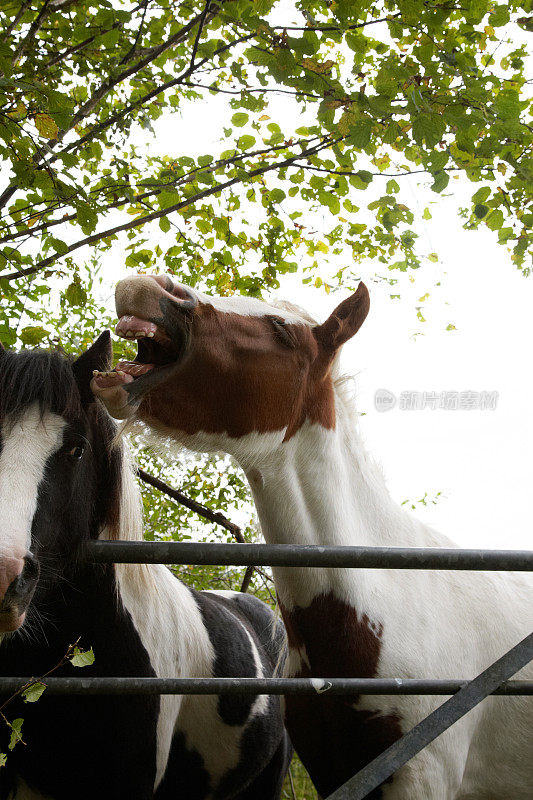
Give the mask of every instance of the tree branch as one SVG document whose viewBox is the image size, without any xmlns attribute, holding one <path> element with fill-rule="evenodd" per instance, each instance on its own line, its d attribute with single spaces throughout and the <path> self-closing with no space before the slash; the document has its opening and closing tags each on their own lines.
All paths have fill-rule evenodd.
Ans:
<svg viewBox="0 0 533 800">
<path fill-rule="evenodd" d="M 204 167 L 196 167 L 173 180 L 162 183 L 154 183 L 153 188 L 141 194 L 136 195 L 132 198 L 122 198 L 111 203 L 101 209 L 102 213 L 118 208 L 128 203 L 134 204 L 140 202 L 169 188 L 183 185 L 202 175 L 236 163 L 240 161 L 286 149 L 286 143 L 252 151 L 241 152 L 231 157 L 224 159 L 220 159 Z M 48 221 L 34 227 L 29 230 L 25 229 L 8 234 L 0 238 L 0 245 L 28 235 L 33 236 L 52 227 L 74 220 L 77 216 L 77 211 L 61 218 Z M 97 195 L 101 193 L 111 194 L 130 185 L 126 184 L 118 187 L 112 185 L 89 191 L 89 195 Z M 30 218 L 38 215 L 43 216 L 62 207 L 55 203 L 51 209 L 44 208 L 41 212 L 34 211 L 29 214 Z M 305 140 L 299 140 L 296 144 L 301 146 L 308 145 L 320 137 L 316 136 Z M 8 228 L 22 224 L 27 220 L 21 219 L 14 223 L 6 223 Z"/>
<path fill-rule="evenodd" d="M 318 25 L 296 26 L 272 26 L 271 30 L 292 31 L 301 31 L 326 32 L 330 31 L 339 32 L 343 32 L 363 28 L 367 26 L 383 22 L 393 21 L 402 15 L 399 13 L 394 15 L 390 15 L 381 18 L 347 26 L 335 25 Z"/>
<path fill-rule="evenodd" d="M 303 91 L 283 89 L 278 88 L 258 87 L 243 88 L 239 90 L 224 89 L 217 87 L 198 83 L 188 82 L 183 82 L 183 85 L 193 88 L 202 88 L 217 93 L 221 93 L 233 95 L 260 93 L 275 93 L 288 94 L 297 97 L 307 97 L 319 100 L 324 100 L 321 95 L 314 94 Z"/>
<path fill-rule="evenodd" d="M 196 501 L 188 497 L 179 491 L 174 489 L 159 479 L 151 475 L 138 467 L 137 474 L 144 482 L 160 491 L 190 510 L 207 520 L 220 525 L 229 531 L 238 543 L 246 543 L 240 527 L 228 520 L 224 515 L 219 512 L 214 512 Z M 246 593 L 250 585 L 255 568 L 252 566 L 248 566 L 245 571 L 239 592 Z"/>
<path fill-rule="evenodd" d="M 221 192 L 225 189 L 243 181 L 243 177 L 237 177 L 205 190 L 192 197 L 183 200 L 165 209 L 160 210 L 99 233 L 93 234 L 69 246 L 65 253 L 52 255 L 34 265 L 0 277 L 6 280 L 16 279 L 28 275 L 34 274 L 47 267 L 60 258 L 86 245 L 93 244 L 103 239 L 145 224 L 152 221 L 184 208 L 204 198 Z M 334 140 L 328 139 L 296 155 L 290 157 L 280 162 L 269 164 L 251 171 L 247 174 L 246 179 L 250 179 L 276 169 L 281 169 L 290 165 L 302 158 L 308 157 L 340 141 L 344 137 L 339 137 Z"/>
<path fill-rule="evenodd" d="M 198 25 L 198 29 L 193 46 L 189 67 L 191 69 L 193 69 L 202 31 L 204 26 L 209 9 L 211 0 L 206 0 L 205 6 L 200 16 Z"/>
<path fill-rule="evenodd" d="M 45 18 L 48 12 L 50 0 L 44 0 L 42 7 L 36 18 L 32 23 L 25 38 L 21 41 L 12 56 L 12 65 L 16 64 L 18 60 L 34 37 L 42 25 Z"/>
<path fill-rule="evenodd" d="M 129 61 L 135 53 L 143 30 L 147 12 L 150 0 L 144 0 L 143 5 L 143 11 L 139 27 L 133 45 L 119 63 L 119 65 L 123 65 Z"/>
<path fill-rule="evenodd" d="M 191 70 L 190 66 L 186 71 L 176 78 L 166 82 L 155 88 L 136 101 L 126 106 L 100 123 L 96 124 L 90 131 L 79 139 L 65 147 L 48 159 L 47 164 L 50 164 L 63 154 L 78 149 L 84 144 L 95 136 L 111 126 L 116 122 L 122 119 L 128 114 L 163 92 L 175 86 L 184 84 L 186 79 L 209 60 L 208 56 L 196 64 Z M 219 55 L 234 46 L 252 38 L 256 34 L 254 34 L 235 40 L 228 44 L 221 47 L 215 51 L 211 57 Z M 0 207 L 2 204 L 2 198 L 0 198 Z"/>
<path fill-rule="evenodd" d="M 215 512 L 170 486 L 159 479 L 151 475 L 142 469 L 138 467 L 137 474 L 142 481 L 164 493 L 180 504 L 207 520 L 223 527 L 230 532 L 237 542 L 242 543 L 246 543 L 240 528 L 219 512 Z"/>
<path fill-rule="evenodd" d="M 63 140 L 67 133 L 71 130 L 90 114 L 102 98 L 118 84 L 140 71 L 166 50 L 184 40 L 199 20 L 201 14 L 194 18 L 165 42 L 151 49 L 148 55 L 115 77 L 102 84 L 92 94 L 91 98 L 77 110 L 71 119 L 67 128 L 61 131 L 56 140 L 49 143 L 48 148 L 50 149 Z M 78 140 L 52 156 L 46 163 L 48 165 L 54 162 L 58 156 L 77 147 L 125 115 L 165 89 L 165 84 L 162 89 L 152 91 L 136 102 L 131 104 L 120 112 L 114 115 L 103 124 L 97 125 L 87 134 Z M 4 207 L 17 190 L 17 185 L 9 185 L 0 196 L 0 208 Z M 175 85 L 195 71 L 189 68 L 181 77 L 172 81 L 168 85 Z M 200 64 L 204 63 L 209 59 L 205 58 Z M 51 0 L 45 0 L 45 5 Z M 36 164 L 41 163 L 41 158 Z M 221 51 L 228 48 L 220 48 Z"/>
<path fill-rule="evenodd" d="M 26 0 L 22 4 L 17 14 L 12 21 L 8 27 L 6 28 L 2 37 L 2 41 L 7 41 L 7 40 L 22 18 L 27 9 L 31 6 L 33 0 Z"/>
</svg>

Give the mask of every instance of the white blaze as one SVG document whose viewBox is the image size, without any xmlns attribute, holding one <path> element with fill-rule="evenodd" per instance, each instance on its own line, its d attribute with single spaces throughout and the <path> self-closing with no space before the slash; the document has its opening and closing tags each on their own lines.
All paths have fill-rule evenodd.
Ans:
<svg viewBox="0 0 533 800">
<path fill-rule="evenodd" d="M 48 412 L 42 415 L 37 405 L 33 405 L 13 423 L 7 418 L 2 426 L 1 437 L 0 468 L 0 556 L 15 556 L 22 557 L 30 549 L 32 524 L 37 506 L 38 490 L 44 476 L 45 467 L 49 458 L 61 445 L 63 432 L 66 422 L 58 415 Z"/>
</svg>

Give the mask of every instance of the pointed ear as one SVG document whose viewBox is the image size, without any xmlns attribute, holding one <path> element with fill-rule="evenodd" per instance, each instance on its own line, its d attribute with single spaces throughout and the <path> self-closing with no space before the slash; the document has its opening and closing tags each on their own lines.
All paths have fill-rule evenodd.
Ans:
<svg viewBox="0 0 533 800">
<path fill-rule="evenodd" d="M 339 304 L 326 321 L 312 330 L 319 344 L 329 355 L 333 355 L 345 342 L 355 335 L 365 320 L 370 306 L 370 299 L 368 289 L 364 283 L 360 282 L 356 292 Z"/>
<path fill-rule="evenodd" d="M 110 331 L 106 329 L 98 338 L 73 364 L 72 368 L 80 393 L 82 401 L 85 404 L 94 401 L 94 397 L 90 389 L 90 383 L 92 379 L 94 370 L 102 371 L 106 371 L 110 369 L 112 365 L 112 348 Z"/>
</svg>

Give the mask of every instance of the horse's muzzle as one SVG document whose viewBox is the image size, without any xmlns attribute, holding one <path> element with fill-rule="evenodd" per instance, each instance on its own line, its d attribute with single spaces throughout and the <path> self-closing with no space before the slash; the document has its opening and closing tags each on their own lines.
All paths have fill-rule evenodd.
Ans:
<svg viewBox="0 0 533 800">
<path fill-rule="evenodd" d="M 0 569 L 5 589 L 0 604 L 0 633 L 17 630 L 23 623 L 26 611 L 32 599 L 38 580 L 40 572 L 39 563 L 32 553 L 28 552 L 22 561 L 22 570 L 20 568 L 18 559 L 10 559 L 8 563 L 0 563 Z"/>
</svg>

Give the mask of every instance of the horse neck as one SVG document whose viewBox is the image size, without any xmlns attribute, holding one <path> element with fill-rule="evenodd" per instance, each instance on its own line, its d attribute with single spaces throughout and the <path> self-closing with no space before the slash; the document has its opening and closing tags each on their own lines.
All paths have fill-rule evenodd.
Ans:
<svg viewBox="0 0 533 800">
<path fill-rule="evenodd" d="M 263 533 L 267 542 L 314 545 L 417 546 L 439 544 L 434 533 L 412 518 L 390 497 L 379 469 L 368 456 L 356 429 L 353 416 L 342 397 L 336 396 L 336 427 L 328 430 L 318 424 L 305 423 L 294 436 L 266 458 L 255 462 L 252 468 L 246 470 L 254 497 Z M 345 570 L 280 568 L 274 570 L 277 591 L 282 603 L 289 606 L 306 606 L 318 595 L 334 592 L 336 596 L 353 601 L 356 592 L 359 603 L 373 590 L 368 572 Z"/>
</svg>

